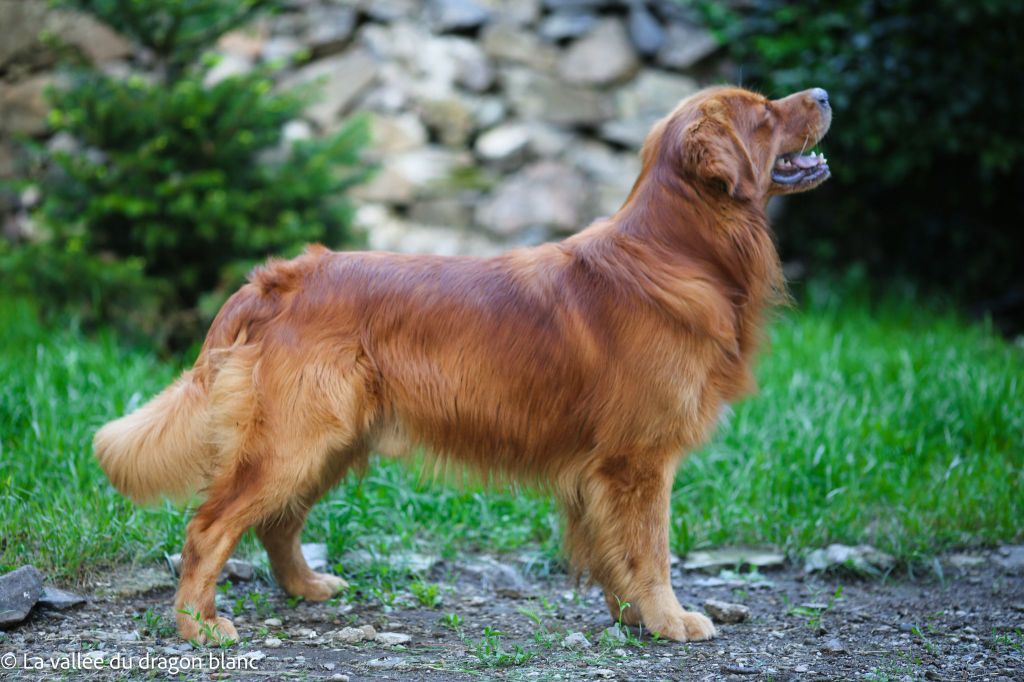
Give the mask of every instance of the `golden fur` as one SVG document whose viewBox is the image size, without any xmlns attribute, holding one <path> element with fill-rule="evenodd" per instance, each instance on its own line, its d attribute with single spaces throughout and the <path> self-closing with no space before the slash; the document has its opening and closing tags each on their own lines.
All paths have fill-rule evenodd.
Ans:
<svg viewBox="0 0 1024 682">
<path fill-rule="evenodd" d="M 566 548 L 573 567 L 601 584 L 614 619 L 621 601 L 633 605 L 621 617 L 676 640 L 707 639 L 716 633 L 707 617 L 682 610 L 669 582 L 669 499 L 674 473 L 682 454 L 708 439 L 723 406 L 754 388 L 750 369 L 763 312 L 783 290 L 780 266 L 764 214 L 769 195 L 809 188 L 824 178 L 793 187 L 771 180 L 776 157 L 814 145 L 828 127 L 830 115 L 807 91 L 775 102 L 737 88 L 713 88 L 689 98 L 655 127 L 643 148 L 643 171 L 621 211 L 564 241 L 487 258 L 418 256 L 383 253 L 334 253 L 316 245 L 292 261 L 271 261 L 226 303 L 214 321 L 193 369 L 139 410 L 104 426 L 95 436 L 95 453 L 115 487 L 141 502 L 198 491 L 206 498 L 187 528 L 176 608 L 194 610 L 223 635 L 235 637 L 234 627 L 214 610 L 215 579 L 243 532 L 253 526 L 267 549 L 274 573 L 286 592 L 313 600 L 327 599 L 345 584 L 341 578 L 312 572 L 299 552 L 299 535 L 309 507 L 351 468 L 365 465 L 370 450 L 398 456 L 418 447 L 483 474 L 540 483 L 556 495 L 566 513 Z M 185 639 L 203 636 L 195 619 L 179 614 L 178 629 Z"/>
</svg>

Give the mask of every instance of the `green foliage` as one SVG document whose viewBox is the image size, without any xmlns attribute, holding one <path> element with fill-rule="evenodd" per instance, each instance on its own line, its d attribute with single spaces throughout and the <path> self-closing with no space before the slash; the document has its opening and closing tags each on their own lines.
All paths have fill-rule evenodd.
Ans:
<svg viewBox="0 0 1024 682">
<path fill-rule="evenodd" d="M 325 139 L 288 142 L 282 139 L 283 124 L 300 116 L 305 101 L 302 95 L 275 91 L 268 68 L 210 83 L 208 77 L 216 60 L 202 55 L 218 36 L 272 3 L 228 0 L 68 0 L 63 4 L 89 11 L 151 50 L 157 62 L 151 71 L 120 79 L 96 70 L 80 69 L 69 73 L 67 85 L 49 92 L 51 129 L 71 136 L 77 144 L 48 155 L 50 170 L 44 182 L 44 201 L 37 216 L 50 236 L 49 269 L 63 268 L 68 253 L 114 265 L 98 281 L 89 277 L 91 264 L 76 268 L 85 278 L 73 284 L 93 293 L 107 290 L 107 280 L 121 281 L 124 290 L 137 290 L 140 276 L 154 283 L 145 289 L 158 294 L 164 310 L 197 309 L 208 319 L 253 264 L 272 254 L 295 255 L 306 243 L 315 241 L 338 247 L 349 240 L 350 209 L 343 197 L 344 190 L 365 176 L 358 154 L 368 138 L 368 122 L 359 116 Z M 116 304 L 103 301 L 100 315 Z M 35 292 L 47 295 L 52 285 Z"/>
<path fill-rule="evenodd" d="M 817 85 L 829 90 L 835 112 L 832 129 L 824 142 L 834 177 L 819 190 L 789 202 L 786 219 L 778 228 L 784 255 L 824 266 L 857 260 L 869 264 L 878 275 L 910 277 L 975 297 L 998 295 L 1014 288 L 1024 290 L 1024 272 L 1011 254 L 1024 251 L 1024 206 L 1019 199 L 1024 183 L 1024 129 L 1019 125 L 1020 93 L 1024 71 L 1024 5 L 1014 0 L 963 2 L 956 0 L 849 0 L 794 3 L 787 0 L 763 0 L 730 12 L 719 3 L 701 2 L 710 23 L 717 28 L 744 84 L 774 97 Z"/>
</svg>

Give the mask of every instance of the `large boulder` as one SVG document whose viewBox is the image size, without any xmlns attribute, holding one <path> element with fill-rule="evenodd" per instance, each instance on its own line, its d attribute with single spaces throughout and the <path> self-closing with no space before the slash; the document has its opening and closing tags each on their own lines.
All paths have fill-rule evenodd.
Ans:
<svg viewBox="0 0 1024 682">
<path fill-rule="evenodd" d="M 678 22 L 670 24 L 664 41 L 658 53 L 657 58 L 658 63 L 665 67 L 677 70 L 684 70 L 688 69 L 709 56 L 719 48 L 719 42 L 709 31 L 698 26 L 686 23 Z"/>
<path fill-rule="evenodd" d="M 540 72 L 552 72 L 558 63 L 558 51 L 552 46 L 541 41 L 535 33 L 510 23 L 496 23 L 487 27 L 482 36 L 481 44 L 488 56 L 500 62 L 527 66 Z"/>
<path fill-rule="evenodd" d="M 571 166 L 553 161 L 541 161 L 528 167 L 508 180 L 477 208 L 476 222 L 499 235 L 511 236 L 535 227 L 564 233 L 581 228 L 588 199 L 588 186 L 582 175 Z"/>
<path fill-rule="evenodd" d="M 369 181 L 352 189 L 351 195 L 359 200 L 401 205 L 407 205 L 415 199 L 443 195 L 450 190 L 453 176 L 461 169 L 471 165 L 471 156 L 467 153 L 434 146 L 427 146 L 392 156 L 384 160 L 382 166 Z"/>
<path fill-rule="evenodd" d="M 629 148 L 639 149 L 651 128 L 657 120 L 671 112 L 681 101 L 699 90 L 699 85 L 693 78 L 661 70 L 645 69 L 638 77 L 615 93 L 616 116 L 601 127 L 599 135 L 606 140 Z"/>
<path fill-rule="evenodd" d="M 502 74 L 508 100 L 519 116 L 525 119 L 537 119 L 561 125 L 598 125 L 614 116 L 614 105 L 605 93 L 586 87 L 570 84 L 553 77 L 526 69 L 510 68 Z"/>
<path fill-rule="evenodd" d="M 559 73 L 567 82 L 588 85 L 605 85 L 626 80 L 635 73 L 639 65 L 636 54 L 625 29 L 618 19 L 610 18 L 601 21 L 591 32 L 571 45 L 563 57 L 559 66 Z"/>
<path fill-rule="evenodd" d="M 35 136 L 43 134 L 47 129 L 47 116 L 49 108 L 45 96 L 45 90 L 56 82 L 54 77 L 48 74 L 40 74 L 0 89 L 0 132 L 7 135 L 16 134 Z"/>
<path fill-rule="evenodd" d="M 350 52 L 314 62 L 290 74 L 280 85 L 284 89 L 305 86 L 314 86 L 317 96 L 305 113 L 321 130 L 330 130 L 337 125 L 339 119 L 351 109 L 358 96 L 374 82 L 377 74 L 377 63 L 367 50 L 357 49 Z"/>
<path fill-rule="evenodd" d="M 473 29 L 488 21 L 492 13 L 484 6 L 472 0 L 429 0 L 428 5 L 428 15 L 434 29 L 439 32 Z"/>
</svg>

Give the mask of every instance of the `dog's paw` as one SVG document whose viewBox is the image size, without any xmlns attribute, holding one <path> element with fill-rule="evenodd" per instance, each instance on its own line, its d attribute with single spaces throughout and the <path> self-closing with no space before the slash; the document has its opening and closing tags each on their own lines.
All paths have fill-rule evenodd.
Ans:
<svg viewBox="0 0 1024 682">
<path fill-rule="evenodd" d="M 239 640 L 237 631 L 231 621 L 223 617 L 217 617 L 213 619 L 200 620 L 189 614 L 178 614 L 177 623 L 179 635 L 187 641 L 218 646 L 232 644 Z"/>
<path fill-rule="evenodd" d="M 661 637 L 680 641 L 698 641 L 709 640 L 717 636 L 717 631 L 711 620 L 704 615 L 699 613 L 682 611 L 679 615 L 668 618 L 664 623 L 650 623 L 647 628 Z"/>
<path fill-rule="evenodd" d="M 293 596 L 301 597 L 308 601 L 321 602 L 329 599 L 338 593 L 347 589 L 349 585 L 344 579 L 334 575 L 323 573 L 314 573 L 311 579 L 298 583 L 286 586 L 286 591 Z"/>
</svg>

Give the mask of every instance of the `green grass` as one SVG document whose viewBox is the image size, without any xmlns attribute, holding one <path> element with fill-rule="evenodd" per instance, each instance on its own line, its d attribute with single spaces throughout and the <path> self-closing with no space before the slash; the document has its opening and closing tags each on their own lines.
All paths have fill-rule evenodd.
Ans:
<svg viewBox="0 0 1024 682">
<path fill-rule="evenodd" d="M 710 445 L 689 457 L 679 473 L 673 498 L 673 547 L 678 551 L 711 545 L 761 543 L 776 545 L 795 555 L 830 542 L 869 542 L 908 561 L 947 548 L 1021 539 L 1024 516 L 1024 350 L 949 315 L 894 302 L 874 306 L 822 297 L 811 307 L 785 312 L 771 327 L 771 346 L 759 365 L 761 393 L 741 403 Z M 0 572 L 30 561 L 53 576 L 73 580 L 109 564 L 147 560 L 179 549 L 188 512 L 168 504 L 151 509 L 135 508 L 112 490 L 91 456 L 90 441 L 95 428 L 158 391 L 182 368 L 145 350 L 125 348 L 109 333 L 90 337 L 73 327 L 46 328 L 26 302 L 0 301 Z M 522 490 L 460 490 L 421 480 L 417 470 L 392 461 L 375 462 L 365 480 L 348 479 L 313 510 L 305 538 L 328 542 L 332 558 L 354 548 L 382 554 L 407 549 L 450 556 L 465 550 L 506 551 L 526 547 L 548 562 L 558 557 L 559 521 L 552 501 Z M 358 580 L 384 596 L 400 578 L 380 566 Z M 253 541 L 247 538 L 241 552 L 253 551 Z"/>
</svg>

